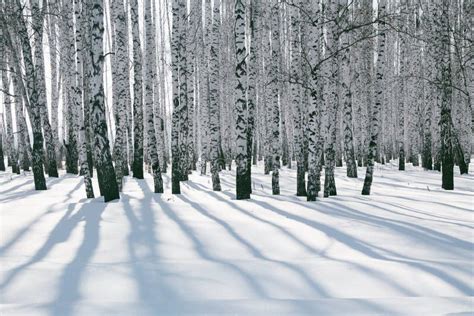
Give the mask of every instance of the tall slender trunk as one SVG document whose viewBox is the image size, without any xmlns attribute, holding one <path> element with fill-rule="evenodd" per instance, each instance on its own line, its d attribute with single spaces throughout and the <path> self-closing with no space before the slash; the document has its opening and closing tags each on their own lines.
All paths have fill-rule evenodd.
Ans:
<svg viewBox="0 0 474 316">
<path fill-rule="evenodd" d="M 385 40 L 386 42 L 384 16 L 386 12 L 386 4 L 385 0 L 380 0 L 378 4 L 378 53 L 375 86 L 375 103 L 372 107 L 370 132 L 371 132 L 368 154 L 367 168 L 363 187 L 362 191 L 362 195 L 369 195 L 373 178 L 374 166 L 378 145 L 379 147 L 379 113 L 382 106 L 384 90 L 384 72 L 386 71 L 385 66 Z"/>
<path fill-rule="evenodd" d="M 454 166 L 453 143 L 454 133 L 452 125 L 451 107 L 452 87 L 451 61 L 450 50 L 450 34 L 449 13 L 450 1 L 442 1 L 440 5 L 440 15 L 438 19 L 438 47 L 439 59 L 437 64 L 439 88 L 441 93 L 439 100 L 439 104 L 441 115 L 439 125 L 440 125 L 441 147 L 442 179 L 442 188 L 446 190 L 454 190 Z"/>
<path fill-rule="evenodd" d="M 182 18 L 180 12 L 180 2 L 184 0 L 172 1 L 172 17 L 173 21 L 172 25 L 171 42 L 171 57 L 172 79 L 173 83 L 172 87 L 173 91 L 173 108 L 172 117 L 171 138 L 172 164 L 172 194 L 180 194 L 180 182 L 182 178 L 181 174 L 182 170 L 180 163 L 181 150 L 179 145 L 180 129 L 180 96 L 179 73 L 180 49 L 179 45 L 181 28 L 180 25 L 185 21 L 181 21 Z"/>
<path fill-rule="evenodd" d="M 180 28 L 178 46 L 179 44 L 179 66 L 178 70 L 179 76 L 179 101 L 180 109 L 179 113 L 180 129 L 179 145 L 180 149 L 179 164 L 181 169 L 180 176 L 181 176 L 180 181 L 187 181 L 189 172 L 188 151 L 189 122 L 188 103 L 188 84 L 187 61 L 187 38 L 186 27 L 188 20 L 187 5 L 187 1 L 178 1 L 180 20 L 181 25 Z"/>
<path fill-rule="evenodd" d="M 94 139 L 94 149 L 97 159 L 96 163 L 101 193 L 104 197 L 105 202 L 120 198 L 116 180 L 116 176 L 111 156 L 107 129 L 103 82 L 102 74 L 103 68 L 103 40 L 104 28 L 102 0 L 86 0 L 90 6 L 91 12 L 88 14 L 90 21 L 92 39 L 90 55 L 91 66 L 90 71 L 87 75 L 89 78 L 89 93 L 90 91 L 89 101 L 91 109 L 91 124 L 93 129 Z"/>
<path fill-rule="evenodd" d="M 260 22 L 260 0 L 250 0 L 249 16 L 250 40 L 248 82 L 248 113 L 247 136 L 247 175 L 246 173 L 247 189 L 251 195 L 252 191 L 252 182 L 251 178 L 252 168 L 252 155 L 254 151 L 253 147 L 256 140 L 254 136 L 255 130 L 255 117 L 257 102 L 257 79 L 259 52 L 257 46 L 261 40 L 260 36 L 261 32 L 260 27 L 261 23 Z"/>
<path fill-rule="evenodd" d="M 62 17 L 60 30 L 61 46 L 61 63 L 60 67 L 63 81 L 63 118 L 66 123 L 62 125 L 66 130 L 65 137 L 63 140 L 65 151 L 66 172 L 72 174 L 78 174 L 78 134 L 76 113 L 74 109 L 75 105 L 76 85 L 75 75 L 76 71 L 75 55 L 74 26 L 74 13 L 72 5 L 72 1 L 66 1 L 62 3 L 61 12 Z"/>
<path fill-rule="evenodd" d="M 303 104 L 301 87 L 303 78 L 302 79 L 301 47 L 300 24 L 299 22 L 301 18 L 299 12 L 300 1 L 295 3 L 295 7 L 290 8 L 291 12 L 291 77 L 290 83 L 292 104 L 294 109 L 293 117 L 294 133 L 294 144 L 297 167 L 297 181 L 296 196 L 307 196 L 305 178 L 304 150 L 303 129 L 303 114 L 302 110 Z"/>
<path fill-rule="evenodd" d="M 115 106 L 115 139 L 114 148 L 115 168 L 119 190 L 122 190 L 123 176 L 128 173 L 127 144 L 126 134 L 127 130 L 127 105 L 130 101 L 130 85 L 128 55 L 128 32 L 124 5 L 123 1 L 113 1 L 111 11 L 113 16 L 115 40 L 114 44 L 115 54 L 113 57 L 113 68 L 115 69 L 113 78 L 113 99 Z"/>
<path fill-rule="evenodd" d="M 340 62 L 339 62 L 341 69 L 340 75 L 341 81 L 341 88 L 340 97 L 343 103 L 342 110 L 343 137 L 344 141 L 344 151 L 347 171 L 346 171 L 348 178 L 357 178 L 357 167 L 355 158 L 353 136 L 352 98 L 352 86 L 350 68 L 351 68 L 350 63 L 351 63 L 350 56 L 350 35 L 346 32 L 341 35 L 340 42 Z M 341 17 L 341 27 L 344 29 L 349 26 L 349 11 Z M 340 4 L 343 8 L 349 6 L 349 0 L 340 0 Z"/>
<path fill-rule="evenodd" d="M 323 29 L 321 25 L 318 29 L 312 26 L 308 28 L 308 41 L 307 48 L 304 52 L 306 58 L 310 64 L 310 84 L 311 94 L 308 118 L 308 171 L 307 194 L 307 201 L 316 201 L 317 194 L 320 190 L 320 183 L 321 161 L 323 150 L 322 146 L 321 127 L 321 108 L 323 104 L 322 93 L 322 72 L 318 65 L 320 63 L 322 47 L 321 41 L 323 38 Z M 312 3 L 306 0 L 305 7 L 305 11 L 309 12 L 312 17 L 319 9 L 318 4 Z M 313 22 L 318 25 L 319 19 Z"/>
<path fill-rule="evenodd" d="M 148 56 L 145 60 L 145 71 L 146 75 L 145 86 L 145 96 L 146 118 L 148 142 L 148 150 L 151 162 L 154 182 L 154 193 L 163 193 L 163 184 L 156 143 L 156 139 L 154 122 L 153 101 L 153 83 L 156 78 L 154 78 L 156 63 L 156 59 L 155 52 L 156 54 L 155 34 L 151 17 L 152 10 L 151 5 L 151 0 L 145 0 L 145 37 L 146 41 L 145 50 L 145 56 Z M 158 97 L 156 93 L 154 97 Z"/>
<path fill-rule="evenodd" d="M 133 135 L 134 139 L 133 146 L 133 169 L 132 167 L 133 177 L 139 179 L 143 179 L 143 126 L 144 128 L 143 119 L 143 104 L 142 55 L 139 28 L 138 0 L 131 0 L 130 5 L 130 11 L 132 27 L 133 49 L 133 66 L 134 82 L 133 87 L 134 91 L 133 110 Z"/>
<path fill-rule="evenodd" d="M 337 20 L 337 4 L 336 0 L 331 0 L 326 9 L 326 19 L 330 21 L 327 27 L 327 34 L 325 58 L 332 57 L 324 63 L 325 73 L 326 77 L 324 91 L 324 99 L 326 110 L 326 124 L 327 128 L 326 132 L 325 153 L 325 170 L 324 193 L 324 197 L 328 197 L 331 195 L 337 195 L 334 175 L 335 163 L 336 130 L 337 118 L 338 97 L 337 90 L 338 69 L 337 58 L 338 29 Z"/>
<path fill-rule="evenodd" d="M 210 76 L 209 103 L 210 150 L 212 182 L 214 191 L 220 191 L 221 189 L 219 174 L 219 136 L 220 122 L 219 118 L 220 114 L 219 103 L 219 80 L 218 76 L 219 72 L 219 43 L 220 21 L 220 0 L 214 0 L 213 17 L 213 21 L 211 37 L 210 54 Z"/>
<path fill-rule="evenodd" d="M 57 30 L 57 25 L 58 5 L 56 0 L 51 0 L 47 1 L 48 11 L 49 14 L 47 15 L 49 54 L 50 68 L 51 100 L 51 126 L 54 145 L 55 143 L 56 157 L 56 163 L 59 168 L 62 168 L 61 162 L 62 163 L 59 149 L 61 146 L 60 142 L 59 144 L 58 123 L 59 93 L 60 83 L 58 72 L 57 53 L 57 41 L 58 37 Z"/>
<path fill-rule="evenodd" d="M 74 128 L 78 130 L 78 138 L 80 173 L 84 177 L 85 189 L 87 198 L 94 198 L 94 194 L 89 167 L 87 159 L 87 154 L 86 139 L 83 109 L 84 103 L 82 90 L 83 78 L 83 66 L 82 53 L 83 45 L 81 29 L 82 18 L 87 16 L 85 13 L 86 7 L 81 0 L 74 0 L 75 31 L 76 55 L 75 92 L 74 99 L 75 103 L 73 108 L 75 119 L 75 124 Z"/>
<path fill-rule="evenodd" d="M 50 177 L 58 177 L 58 171 L 57 171 L 55 142 L 52 129 L 50 124 L 47 104 L 46 103 L 46 83 L 43 52 L 43 20 L 46 9 L 46 6 L 43 2 L 43 6 L 40 10 L 39 4 L 39 0 L 34 0 L 32 3 L 33 27 L 35 44 L 35 60 L 36 64 L 35 66 L 39 91 L 39 100 L 42 125 L 45 138 L 44 140 L 46 146 L 47 172 Z"/>
<path fill-rule="evenodd" d="M 13 87 L 13 91 L 10 87 L 11 79 L 12 75 L 9 76 L 7 69 L 9 69 L 7 55 L 3 47 L 0 50 L 0 60 L 4 68 L 1 72 L 2 72 L 3 108 L 4 108 L 3 117 L 5 120 L 6 148 L 7 155 L 8 159 L 8 165 L 10 165 L 12 169 L 12 173 L 16 173 L 19 174 L 20 172 L 18 161 L 18 153 L 15 147 L 13 127 L 12 112 L 12 108 L 19 99 L 16 95 L 15 87 Z M 15 110 L 13 108 L 13 113 Z"/>
<path fill-rule="evenodd" d="M 236 59 L 236 67 L 235 72 L 237 83 L 235 94 L 236 126 L 236 153 L 235 157 L 236 165 L 236 199 L 250 199 L 250 193 L 247 186 L 248 182 L 246 178 L 247 172 L 248 155 L 247 148 L 247 87 L 248 89 L 247 81 L 246 42 L 245 4 L 243 0 L 236 0 L 234 9 L 235 23 L 235 37 Z"/>
<path fill-rule="evenodd" d="M 276 195 L 280 194 L 279 178 L 280 158 L 280 137 L 279 126 L 280 120 L 279 97 L 279 67 L 280 45 L 280 36 L 279 25 L 280 21 L 279 10 L 279 0 L 272 0 L 271 19 L 271 66 L 270 77 L 269 79 L 271 83 L 271 113 L 268 114 L 271 118 L 271 127 L 270 127 L 272 143 L 271 142 L 272 152 L 272 194 Z"/>
</svg>

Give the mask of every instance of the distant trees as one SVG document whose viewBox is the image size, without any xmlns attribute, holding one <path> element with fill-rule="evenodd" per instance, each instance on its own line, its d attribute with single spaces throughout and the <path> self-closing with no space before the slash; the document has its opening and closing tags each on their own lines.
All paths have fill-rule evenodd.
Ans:
<svg viewBox="0 0 474 316">
<path fill-rule="evenodd" d="M 442 188 L 454 189 L 454 166 L 458 165 L 461 173 L 467 173 L 473 147 L 472 70 L 472 28 L 467 1 L 449 0 L 378 0 L 375 14 L 373 0 L 238 0 L 226 1 L 144 0 L 143 16 L 136 0 L 6 0 L 0 7 L 1 153 L 14 174 L 32 169 L 37 190 L 46 190 L 45 174 L 56 178 L 65 161 L 66 172 L 83 175 L 87 197 L 94 197 L 92 181 L 95 168 L 101 194 L 106 201 L 118 198 L 130 166 L 134 178 L 143 179 L 147 170 L 152 174 L 155 193 L 165 191 L 162 176 L 171 162 L 171 193 L 181 194 L 181 182 L 199 165 L 201 175 L 206 175 L 209 162 L 213 191 L 222 190 L 220 172 L 236 164 L 236 199 L 249 199 L 253 188 L 252 167 L 261 160 L 274 194 L 279 194 L 285 168 L 296 168 L 296 194 L 314 202 L 322 189 L 324 198 L 337 194 L 335 176 L 337 168 L 344 167 L 347 177 L 356 178 L 360 167 L 367 167 L 362 194 L 370 194 L 371 184 L 376 178 L 375 163 L 395 163 L 401 171 L 420 165 L 425 169 L 442 171 Z"/>
</svg>

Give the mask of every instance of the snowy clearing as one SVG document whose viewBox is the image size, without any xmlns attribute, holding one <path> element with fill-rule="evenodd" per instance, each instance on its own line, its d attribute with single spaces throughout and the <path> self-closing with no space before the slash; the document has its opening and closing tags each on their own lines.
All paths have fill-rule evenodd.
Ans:
<svg viewBox="0 0 474 316">
<path fill-rule="evenodd" d="M 359 179 L 347 179 L 344 168 L 337 168 L 336 181 L 339 196 L 310 203 L 293 195 L 296 187 L 295 170 L 281 169 L 281 196 L 271 196 L 270 176 L 264 176 L 260 165 L 254 173 L 254 192 L 250 201 L 234 200 L 234 171 L 222 171 L 221 176 L 223 192 L 212 192 L 211 176 L 190 175 L 190 181 L 182 184 L 182 195 L 170 195 L 169 175 L 164 175 L 166 194 L 152 194 L 153 179 L 147 174 L 145 181 L 127 177 L 120 201 L 104 204 L 101 198 L 85 200 L 82 177 L 63 175 L 58 179 L 48 179 L 48 191 L 34 191 L 32 176 L 1 174 L 0 185 L 0 286 L 2 315 L 159 315 L 182 314 L 280 315 L 351 314 L 471 315 L 474 311 L 473 221 L 474 179 L 473 175 L 455 176 L 455 191 L 440 190 L 441 174 L 407 166 L 407 171 L 401 172 L 393 165 L 377 166 L 371 196 L 361 196 L 364 168 L 359 168 Z"/>
</svg>

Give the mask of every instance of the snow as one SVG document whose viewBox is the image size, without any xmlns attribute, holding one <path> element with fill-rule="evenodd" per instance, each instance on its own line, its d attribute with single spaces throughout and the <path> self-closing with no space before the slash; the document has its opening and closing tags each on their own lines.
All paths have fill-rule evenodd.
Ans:
<svg viewBox="0 0 474 316">
<path fill-rule="evenodd" d="M 407 171 L 399 172 L 394 164 L 377 167 L 371 196 L 360 196 L 365 169 L 359 168 L 359 179 L 347 179 L 344 168 L 337 168 L 336 180 L 338 196 L 310 203 L 294 195 L 296 184 L 296 170 L 283 169 L 280 174 L 282 196 L 271 196 L 271 177 L 263 175 L 261 165 L 254 172 L 254 192 L 250 201 L 236 201 L 234 195 L 234 171 L 221 172 L 222 192 L 213 192 L 210 177 L 192 173 L 189 181 L 182 184 L 182 195 L 170 195 L 170 176 L 164 175 L 166 193 L 152 194 L 152 179 L 148 174 L 145 180 L 126 179 L 121 200 L 105 204 L 101 198 L 86 200 L 82 178 L 64 174 L 58 179 L 48 179 L 48 191 L 34 191 L 31 175 L 0 174 L 0 315 L 172 315 L 176 314 L 235 315 L 365 315 L 369 314 L 452 315 L 472 315 L 474 311 L 474 268 L 473 235 L 474 176 L 455 174 L 455 191 L 440 190 L 441 174 L 406 165 Z M 96 195 L 100 192 L 94 182 Z"/>
</svg>

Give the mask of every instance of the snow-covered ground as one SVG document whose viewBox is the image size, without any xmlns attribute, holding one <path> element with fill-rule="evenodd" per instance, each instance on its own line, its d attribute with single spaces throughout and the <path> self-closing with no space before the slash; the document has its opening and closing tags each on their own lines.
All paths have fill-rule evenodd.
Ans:
<svg viewBox="0 0 474 316">
<path fill-rule="evenodd" d="M 234 197 L 234 171 L 221 172 L 223 192 L 212 192 L 210 176 L 191 175 L 189 182 L 182 184 L 182 195 L 171 196 L 169 176 L 165 176 L 166 194 L 152 194 L 152 179 L 148 176 L 143 182 L 127 177 L 121 200 L 105 204 L 101 198 L 86 200 L 81 178 L 68 175 L 48 180 L 49 191 L 34 192 L 32 176 L 0 174 L 0 315 L 168 315 L 172 314 L 291 315 L 354 315 L 358 314 L 469 315 L 474 314 L 474 263 L 473 232 L 474 176 L 455 176 L 455 191 L 440 190 L 441 174 L 407 166 L 406 172 L 399 172 L 395 165 L 378 166 L 371 196 L 360 196 L 365 169 L 359 168 L 359 179 L 348 179 L 343 168 L 336 169 L 338 196 L 309 203 L 295 195 L 295 170 L 283 169 L 281 173 L 282 196 L 271 196 L 270 176 L 264 176 L 260 167 L 254 173 L 254 193 L 249 201 L 236 201 Z"/>
</svg>

